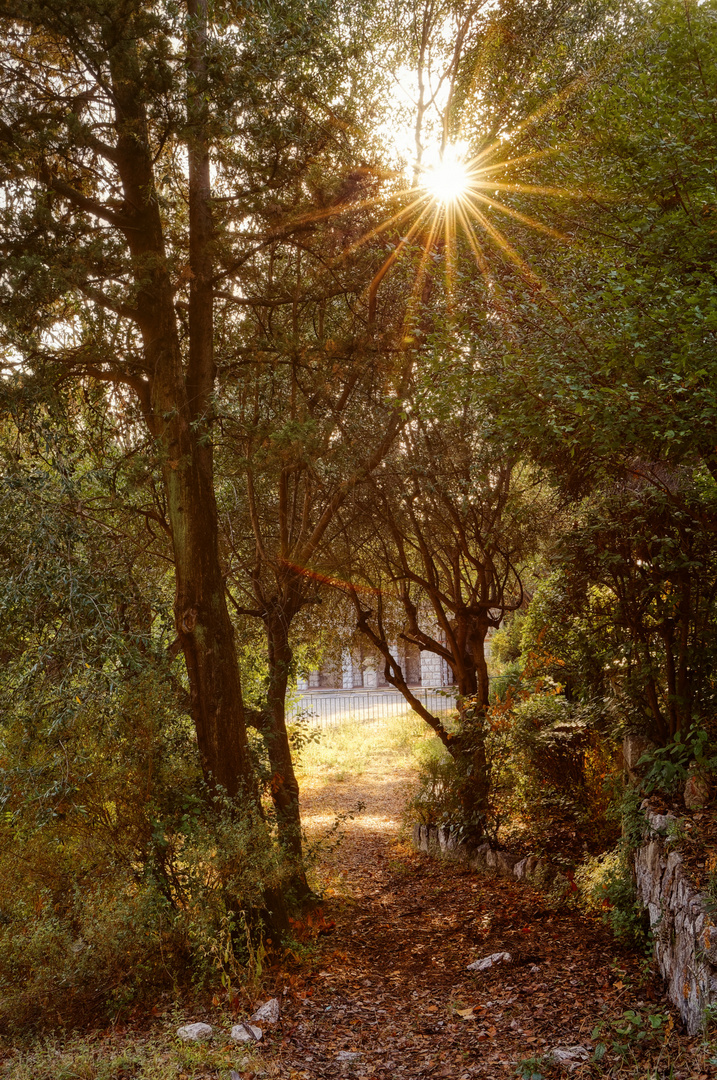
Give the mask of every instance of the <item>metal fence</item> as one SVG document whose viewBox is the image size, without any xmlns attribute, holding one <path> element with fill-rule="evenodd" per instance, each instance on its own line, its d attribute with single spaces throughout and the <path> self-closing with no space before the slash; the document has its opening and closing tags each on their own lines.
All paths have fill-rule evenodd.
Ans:
<svg viewBox="0 0 717 1080">
<path fill-rule="evenodd" d="M 322 729 L 336 727 L 348 721 L 368 723 L 378 723 L 410 711 L 410 706 L 402 694 L 395 690 L 379 689 L 375 690 L 344 690 L 301 692 L 287 704 L 287 720 L 303 719 Z M 425 708 L 434 714 L 445 714 L 455 710 L 456 689 L 452 687 L 434 688 L 415 687 L 412 692 Z"/>
</svg>

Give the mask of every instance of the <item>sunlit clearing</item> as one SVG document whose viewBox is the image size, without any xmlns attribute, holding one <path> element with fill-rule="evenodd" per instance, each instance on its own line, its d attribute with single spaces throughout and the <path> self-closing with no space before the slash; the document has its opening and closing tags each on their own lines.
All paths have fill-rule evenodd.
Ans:
<svg viewBox="0 0 717 1080">
<path fill-rule="evenodd" d="M 433 198 L 445 204 L 458 200 L 466 193 L 470 183 L 470 176 L 466 165 L 450 147 L 445 152 L 440 162 L 426 170 L 423 180 L 425 187 Z"/>
</svg>

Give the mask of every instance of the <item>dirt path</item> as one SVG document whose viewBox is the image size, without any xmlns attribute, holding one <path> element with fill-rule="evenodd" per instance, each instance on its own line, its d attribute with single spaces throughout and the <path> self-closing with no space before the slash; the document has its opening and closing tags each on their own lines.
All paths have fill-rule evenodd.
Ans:
<svg viewBox="0 0 717 1080">
<path fill-rule="evenodd" d="M 283 999 L 283 1020 L 262 1051 L 266 1073 L 297 1080 L 340 1077 L 468 1080 L 473 1077 L 515 1077 L 517 1062 L 556 1048 L 579 1045 L 591 1051 L 603 1038 L 607 1052 L 601 1064 L 574 1064 L 572 1075 L 681 1080 L 717 1076 L 696 1043 L 677 1033 L 658 986 L 640 974 L 640 958 L 617 949 L 602 924 L 569 910 L 552 911 L 543 895 L 513 881 L 490 879 L 418 854 L 401 837 L 401 815 L 410 773 L 377 768 L 350 784 L 304 784 L 303 807 L 308 833 L 314 836 L 362 800 L 366 807 L 347 823 L 344 843 L 324 859 L 319 872 L 328 893 L 322 916 L 336 927 L 323 937 L 317 963 L 308 969 L 305 962 L 281 976 L 276 986 Z M 508 950 L 513 960 L 477 974 L 465 970 L 474 959 Z M 635 1010 L 648 1030 L 659 1023 L 658 1036 L 638 1036 L 639 1026 L 624 1019 L 627 1010 Z M 537 1063 L 523 1075 L 541 1078 L 561 1074 L 559 1068 Z M 598 1023 L 603 1023 L 603 1035 L 590 1038 Z"/>
</svg>

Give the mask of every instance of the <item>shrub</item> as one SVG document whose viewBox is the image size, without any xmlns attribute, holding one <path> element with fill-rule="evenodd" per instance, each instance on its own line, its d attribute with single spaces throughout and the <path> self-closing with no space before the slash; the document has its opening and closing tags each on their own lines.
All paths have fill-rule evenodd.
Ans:
<svg viewBox="0 0 717 1080">
<path fill-rule="evenodd" d="M 436 738 L 427 742 L 419 760 L 419 774 L 417 790 L 407 805 L 407 814 L 411 819 L 427 825 L 460 824 L 461 815 L 460 788 L 464 780 L 455 761 Z"/>
<path fill-rule="evenodd" d="M 690 765 L 693 761 L 701 775 L 717 775 L 717 755 L 709 752 L 714 747 L 714 734 L 704 726 L 696 723 L 683 732 L 677 731 L 674 737 L 667 745 L 655 748 L 643 755 L 639 763 L 648 767 L 643 782 L 646 792 L 660 791 L 670 796 L 683 788 L 690 774 Z"/>
<path fill-rule="evenodd" d="M 0 747 L 3 815 L 0 819 L 0 1026 L 14 1028 L 41 1023 L 45 1026 L 114 1018 L 132 1003 L 183 985 L 219 982 L 230 968 L 234 982 L 253 960 L 244 922 L 248 922 L 260 938 L 259 914 L 281 882 L 282 868 L 270 831 L 256 808 L 210 795 L 203 783 L 189 720 L 174 709 L 163 670 L 149 667 L 116 684 L 114 692 L 89 698 L 55 724 L 37 722 L 34 732 L 20 709 L 7 719 Z M 231 924 L 231 948 L 221 962 L 212 945 Z"/>
<path fill-rule="evenodd" d="M 616 939 L 623 943 L 646 951 L 650 942 L 649 922 L 646 912 L 637 897 L 630 855 L 630 848 L 622 841 L 613 850 L 589 860 L 576 871 L 575 878 L 583 902 L 588 909 L 599 912 L 610 927 Z"/>
<path fill-rule="evenodd" d="M 601 734 L 602 716 L 600 706 L 570 703 L 560 694 L 538 693 L 511 705 L 508 711 L 495 710 L 492 715 L 491 754 L 493 758 L 494 817 L 513 817 L 529 846 L 582 854 L 582 845 L 587 844 L 590 850 L 601 850 L 616 839 L 617 827 L 611 811 L 613 779 L 617 772 L 616 756 L 610 742 Z"/>
</svg>

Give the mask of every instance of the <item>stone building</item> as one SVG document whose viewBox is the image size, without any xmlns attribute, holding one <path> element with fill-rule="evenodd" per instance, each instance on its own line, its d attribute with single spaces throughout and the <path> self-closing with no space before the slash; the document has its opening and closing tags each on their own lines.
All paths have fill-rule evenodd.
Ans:
<svg viewBox="0 0 717 1080">
<path fill-rule="evenodd" d="M 341 666 L 328 664 L 309 673 L 308 679 L 298 679 L 297 686 L 298 691 L 344 689 L 380 689 L 390 686 L 384 676 L 384 660 L 379 653 L 361 644 L 342 651 Z M 416 646 L 399 640 L 391 646 L 392 655 L 401 664 L 408 686 L 439 687 L 452 685 L 453 680 L 449 665 L 433 653 L 419 650 Z"/>
</svg>

